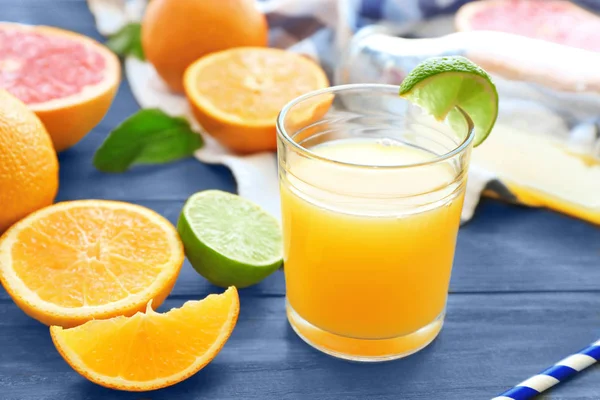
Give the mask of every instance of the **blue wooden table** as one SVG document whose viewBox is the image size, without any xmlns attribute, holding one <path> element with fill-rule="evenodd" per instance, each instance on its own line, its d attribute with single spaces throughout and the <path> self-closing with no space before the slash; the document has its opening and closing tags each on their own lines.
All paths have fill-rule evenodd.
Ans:
<svg viewBox="0 0 600 400">
<path fill-rule="evenodd" d="M 0 400 L 183 399 L 278 399 L 393 399 L 456 400 L 487 399 L 559 360 L 600 337 L 600 228 L 549 211 L 523 208 L 486 200 L 482 203 L 474 220 L 461 229 L 448 306 L 447 322 L 439 338 L 425 350 L 406 359 L 377 365 L 359 365 L 336 360 L 311 349 L 295 336 L 285 319 L 283 274 L 276 273 L 261 284 L 241 291 L 241 315 L 232 337 L 214 361 L 192 378 L 173 387 L 147 394 L 125 393 L 108 390 L 89 382 L 70 369 L 52 345 L 47 328 L 24 315 L 0 288 Z M 90 198 L 123 200 L 148 206 L 175 222 L 186 197 L 197 191 L 212 188 L 235 191 L 235 184 L 229 172 L 223 167 L 204 165 L 192 159 L 166 166 L 137 168 L 127 174 L 109 175 L 98 172 L 91 165 L 92 154 L 111 128 L 138 109 L 127 83 L 123 82 L 113 106 L 104 121 L 76 147 L 60 155 L 61 164 L 59 201 Z M 0 0 L 0 19 L 25 23 L 55 25 L 101 39 L 94 27 L 92 18 L 83 0 Z M 162 309 L 177 307 L 189 299 L 199 299 L 221 290 L 210 285 L 186 263 L 173 292 Z M 600 400 L 600 367 L 594 367 L 547 395 L 547 399 Z"/>
</svg>

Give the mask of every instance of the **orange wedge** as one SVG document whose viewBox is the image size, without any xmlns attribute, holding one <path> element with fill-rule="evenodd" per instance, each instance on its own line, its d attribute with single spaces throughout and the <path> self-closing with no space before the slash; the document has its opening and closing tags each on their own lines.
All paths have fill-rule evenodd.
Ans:
<svg viewBox="0 0 600 400">
<path fill-rule="evenodd" d="M 30 316 L 48 325 L 75 326 L 93 319 L 108 318 L 120 315 L 132 315 L 144 309 L 151 299 L 156 306 L 162 303 L 173 287 L 184 259 L 183 247 L 176 230 L 169 221 L 147 208 L 127 203 L 98 200 L 82 200 L 55 204 L 35 212 L 11 227 L 0 239 L 0 281 L 17 305 Z"/>
<path fill-rule="evenodd" d="M 328 87 L 329 83 L 325 73 L 320 66 L 308 58 L 291 52 L 272 48 L 248 47 L 240 47 L 209 54 L 201 58 L 189 66 L 184 75 L 184 87 L 194 115 L 205 130 L 220 143 L 234 152 L 243 154 L 276 149 L 276 117 L 286 103 L 301 95 L 311 91 Z"/>
<path fill-rule="evenodd" d="M 87 379 L 100 385 L 114 389 L 132 391 L 142 391 L 153 390 L 173 385 L 193 375 L 214 359 L 228 339 L 236 324 L 239 311 L 239 300 L 236 288 L 231 287 L 221 295 L 211 295 L 200 301 L 188 301 L 180 308 L 161 314 L 154 312 L 149 303 L 145 314 L 139 313 L 129 318 L 121 316 L 106 320 L 94 320 L 74 328 L 66 329 L 56 326 L 50 328 L 52 339 L 57 349 L 70 366 Z"/>
</svg>

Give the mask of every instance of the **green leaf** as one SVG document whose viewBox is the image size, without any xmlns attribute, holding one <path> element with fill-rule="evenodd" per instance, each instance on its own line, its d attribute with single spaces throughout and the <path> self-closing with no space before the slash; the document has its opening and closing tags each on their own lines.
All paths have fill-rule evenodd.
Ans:
<svg viewBox="0 0 600 400">
<path fill-rule="evenodd" d="M 145 60 L 143 49 L 141 43 L 141 23 L 129 23 L 122 28 L 108 39 L 106 43 L 107 47 L 109 48 L 118 55 L 124 57 L 130 55 L 135 57 L 141 60 Z"/>
<path fill-rule="evenodd" d="M 188 122 L 183 118 L 170 116 L 158 109 L 144 109 L 131 116 L 110 132 L 103 144 L 97 150 L 93 159 L 94 166 L 99 170 L 105 172 L 124 172 L 132 166 L 138 164 L 163 164 L 191 156 L 196 150 L 202 147 L 203 143 L 201 136 L 192 130 Z"/>
</svg>

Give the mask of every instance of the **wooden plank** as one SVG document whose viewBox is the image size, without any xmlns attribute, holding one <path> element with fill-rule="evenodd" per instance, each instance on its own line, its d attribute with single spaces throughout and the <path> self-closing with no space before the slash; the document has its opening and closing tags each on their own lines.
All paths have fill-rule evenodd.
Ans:
<svg viewBox="0 0 600 400">
<path fill-rule="evenodd" d="M 600 289 L 600 231 L 596 226 L 547 210 L 521 207 L 484 199 L 478 208 L 473 220 L 461 228 L 459 235 L 451 289 L 457 291 L 509 291 L 596 290 Z"/>
<path fill-rule="evenodd" d="M 447 322 L 442 334 L 429 348 L 404 360 L 374 365 L 353 364 L 333 359 L 314 350 L 297 338 L 285 320 L 283 297 L 266 297 L 243 293 L 241 300 L 241 314 L 234 333 L 222 352 L 209 366 L 186 382 L 167 389 L 145 395 L 112 392 L 88 382 L 70 369 L 57 353 L 52 345 L 46 328 L 27 317 L 10 302 L 0 301 L 0 386 L 3 400 L 29 399 L 44 400 L 63 398 L 86 399 L 238 399 L 403 399 L 452 400 L 487 399 L 585 346 L 599 336 L 597 311 L 600 307 L 600 297 L 596 294 L 540 294 L 452 295 L 449 302 Z M 600 393 L 600 368 L 595 367 L 553 392 L 550 399 L 597 400 Z M 180 306 L 184 300 L 170 300 L 161 309 Z"/>
</svg>

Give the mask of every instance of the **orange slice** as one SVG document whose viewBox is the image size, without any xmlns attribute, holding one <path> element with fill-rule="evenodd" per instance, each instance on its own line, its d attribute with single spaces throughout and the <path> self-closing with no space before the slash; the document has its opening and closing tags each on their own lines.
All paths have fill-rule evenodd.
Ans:
<svg viewBox="0 0 600 400">
<path fill-rule="evenodd" d="M 311 91 L 328 87 L 329 83 L 325 73 L 320 66 L 308 58 L 301 55 L 279 49 L 252 47 L 241 47 L 209 54 L 199 59 L 188 67 L 184 76 L 184 88 L 195 117 L 207 132 L 224 146 L 238 153 L 276 150 L 276 117 L 286 103 L 301 95 Z"/>
<path fill-rule="evenodd" d="M 188 301 L 180 308 L 161 314 L 154 312 L 149 303 L 145 314 L 139 313 L 129 318 L 121 316 L 106 320 L 94 320 L 74 328 L 66 329 L 56 326 L 50 328 L 52 339 L 57 349 L 70 366 L 83 376 L 95 383 L 114 389 L 133 391 L 154 390 L 175 384 L 193 375 L 210 362 L 219 353 L 235 326 L 239 312 L 239 300 L 236 288 L 231 287 L 221 295 L 211 295 L 200 301 Z"/>
<path fill-rule="evenodd" d="M 131 315 L 144 309 L 150 299 L 157 306 L 163 301 L 172 289 L 184 259 L 183 247 L 175 228 L 165 219 L 149 209 L 128 203 L 97 200 L 84 200 L 60 203 L 35 212 L 14 225 L 0 239 L 0 281 L 17 305 L 30 316 L 48 325 L 74 326 L 92 319 L 109 318 L 119 315 Z"/>
</svg>

